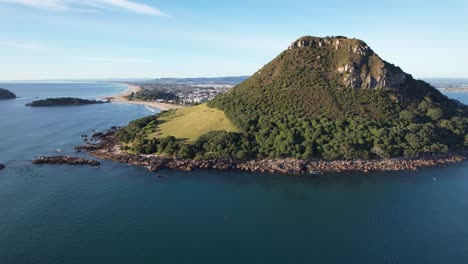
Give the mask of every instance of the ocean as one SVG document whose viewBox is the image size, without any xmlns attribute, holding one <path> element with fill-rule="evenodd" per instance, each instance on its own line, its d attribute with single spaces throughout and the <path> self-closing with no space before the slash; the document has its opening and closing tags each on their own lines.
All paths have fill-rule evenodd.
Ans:
<svg viewBox="0 0 468 264">
<path fill-rule="evenodd" d="M 37 98 L 72 96 L 84 98 L 97 98 L 126 90 L 126 85 L 106 83 L 0 83 L 0 87 L 13 91 L 20 99 L 0 101 L 0 162 L 8 166 L 0 174 L 0 264 L 100 263 L 361 263 L 468 263 L 468 162 L 457 164 L 444 168 L 428 168 L 413 172 L 331 174 L 320 176 L 293 176 L 237 172 L 200 171 L 188 172 L 163 171 L 152 173 L 143 168 L 103 161 L 101 168 L 45 165 L 32 165 L 31 160 L 36 156 L 73 154 L 73 147 L 82 143 L 81 135 L 124 125 L 134 119 L 153 114 L 159 110 L 138 105 L 118 104 L 91 105 L 74 107 L 30 108 L 23 105 Z M 468 104 L 468 94 L 453 93 L 448 95 Z"/>
</svg>

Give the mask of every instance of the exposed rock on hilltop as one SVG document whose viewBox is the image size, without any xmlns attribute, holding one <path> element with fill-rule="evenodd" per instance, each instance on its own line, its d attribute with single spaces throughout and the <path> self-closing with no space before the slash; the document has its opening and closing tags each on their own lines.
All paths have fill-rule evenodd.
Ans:
<svg viewBox="0 0 468 264">
<path fill-rule="evenodd" d="M 336 81 L 341 86 L 351 88 L 369 88 L 367 89 L 386 88 L 393 89 L 396 93 L 394 99 L 398 99 L 403 100 L 407 99 L 420 98 L 429 94 L 432 96 L 440 97 L 437 91 L 430 89 L 428 84 L 422 81 L 416 81 L 411 75 L 404 72 L 400 68 L 381 59 L 364 41 L 356 39 L 349 39 L 345 37 L 330 37 L 322 38 L 305 36 L 292 43 L 286 53 L 293 56 L 304 56 L 304 53 L 313 54 L 313 61 L 306 60 L 310 67 L 321 72 L 325 81 L 332 82 Z"/>
<path fill-rule="evenodd" d="M 5 89 L 0 88 L 0 100 L 13 99 L 17 98 L 16 97 L 16 95 L 10 91 Z"/>
<path fill-rule="evenodd" d="M 321 49 L 329 51 L 334 51 L 332 56 L 335 66 L 335 71 L 341 75 L 341 83 L 343 86 L 357 88 L 396 88 L 404 84 L 409 79 L 413 78 L 404 72 L 399 68 L 382 60 L 365 42 L 355 39 L 350 39 L 343 37 L 326 38 L 306 37 L 302 37 L 291 44 L 288 50 L 303 49 L 301 48 Z M 316 59 L 320 60 L 319 55 Z"/>
</svg>

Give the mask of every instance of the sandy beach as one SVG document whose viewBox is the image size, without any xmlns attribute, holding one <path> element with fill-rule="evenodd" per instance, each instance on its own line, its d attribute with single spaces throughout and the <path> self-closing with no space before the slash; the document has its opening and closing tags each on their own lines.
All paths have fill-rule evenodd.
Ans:
<svg viewBox="0 0 468 264">
<path fill-rule="evenodd" d="M 135 104 L 144 105 L 157 108 L 163 111 L 167 110 L 184 108 L 184 106 L 165 103 L 151 102 L 147 101 L 133 100 L 131 101 L 126 98 L 128 96 L 133 92 L 134 93 L 141 91 L 142 89 L 141 87 L 134 85 L 124 84 L 128 86 L 128 89 L 121 93 L 120 94 L 112 95 L 106 97 L 103 99 L 109 99 L 111 102 L 116 103 L 122 103 Z"/>
</svg>

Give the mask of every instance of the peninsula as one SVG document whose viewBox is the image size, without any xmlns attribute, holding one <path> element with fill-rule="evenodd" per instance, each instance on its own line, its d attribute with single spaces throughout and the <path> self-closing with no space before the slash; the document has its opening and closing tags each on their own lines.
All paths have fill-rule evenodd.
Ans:
<svg viewBox="0 0 468 264">
<path fill-rule="evenodd" d="M 184 106 L 172 104 L 158 102 L 154 101 L 134 100 L 130 100 L 129 97 L 133 94 L 135 94 L 142 91 L 142 87 L 135 85 L 133 85 L 125 84 L 128 85 L 128 89 L 122 93 L 121 94 L 111 95 L 104 98 L 105 99 L 115 103 L 126 103 L 133 104 L 144 105 L 157 108 L 163 111 L 174 109 L 179 109 L 184 108 Z"/>
<path fill-rule="evenodd" d="M 167 164 L 161 168 L 210 168 L 214 169 L 247 167 L 254 171 L 295 172 L 359 170 L 363 171 L 413 169 L 423 166 L 435 166 L 465 160 L 468 143 L 468 106 L 448 98 L 426 82 L 415 79 L 398 67 L 383 60 L 363 41 L 339 36 L 322 38 L 306 36 L 298 39 L 276 58 L 243 82 L 225 94 L 216 97 L 206 104 L 178 110 L 171 110 L 131 122 L 127 127 L 102 139 L 91 153 L 97 157 L 156 168 L 156 164 Z"/>
</svg>

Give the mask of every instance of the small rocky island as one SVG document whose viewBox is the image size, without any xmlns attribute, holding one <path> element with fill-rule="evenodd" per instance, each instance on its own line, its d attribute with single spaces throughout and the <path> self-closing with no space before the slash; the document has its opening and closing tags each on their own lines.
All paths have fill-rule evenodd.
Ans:
<svg viewBox="0 0 468 264">
<path fill-rule="evenodd" d="M 8 90 L 0 88 L 0 100 L 14 99 L 17 98 L 15 94 Z"/>
<path fill-rule="evenodd" d="M 42 156 L 33 160 L 32 163 L 37 165 L 46 164 L 67 165 L 85 165 L 96 166 L 100 166 L 100 164 L 98 161 L 75 157 L 67 156 L 62 156 L 46 157 Z"/>
<path fill-rule="evenodd" d="M 34 101 L 30 103 L 26 104 L 26 106 L 35 107 L 41 107 L 60 106 L 77 106 L 95 104 L 99 104 L 108 103 L 109 101 L 90 100 L 77 98 L 49 98 L 47 99 Z"/>
</svg>

